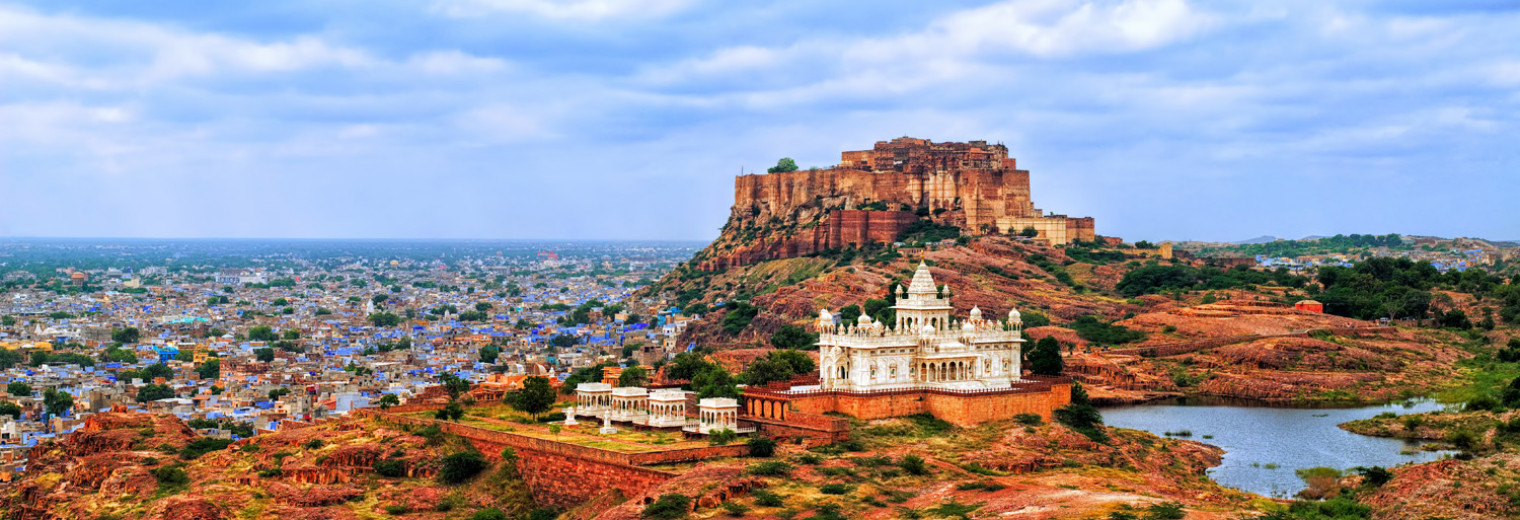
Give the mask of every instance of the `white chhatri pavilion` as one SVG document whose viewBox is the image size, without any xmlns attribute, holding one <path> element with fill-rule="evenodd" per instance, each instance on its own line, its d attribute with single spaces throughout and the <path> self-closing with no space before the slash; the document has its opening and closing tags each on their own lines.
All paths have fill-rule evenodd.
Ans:
<svg viewBox="0 0 1520 520">
<path fill-rule="evenodd" d="M 1004 388 L 1021 381 L 1022 320 L 1017 310 L 1009 310 L 1007 327 L 995 319 L 984 319 L 980 308 L 973 308 L 968 319 L 961 322 L 952 321 L 950 288 L 946 287 L 942 298 L 927 265 L 921 262 L 908 286 L 902 289 L 897 301 L 895 328 L 889 328 L 863 314 L 856 323 L 836 324 L 828 309 L 821 310 L 818 322 L 822 389 L 862 391 L 925 387 L 965 390 Z"/>
</svg>

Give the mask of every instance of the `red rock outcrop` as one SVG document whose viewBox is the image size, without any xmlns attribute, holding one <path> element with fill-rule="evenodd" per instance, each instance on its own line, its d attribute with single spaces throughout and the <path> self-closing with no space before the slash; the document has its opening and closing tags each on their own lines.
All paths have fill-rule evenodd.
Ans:
<svg viewBox="0 0 1520 520">
<path fill-rule="evenodd" d="M 834 248 L 862 247 L 870 243 L 891 243 L 913 222 L 926 218 L 976 233 L 994 230 L 1000 217 L 1041 217 L 1031 199 L 1028 170 L 1018 170 L 1006 147 L 981 141 L 936 143 L 928 140 L 905 137 L 876 143 L 873 150 L 843 152 L 841 164 L 830 168 L 738 176 L 735 182 L 735 195 L 731 215 L 719 239 L 695 258 L 694 264 L 703 271 L 717 271 L 761 261 L 796 257 Z M 1092 237 L 1092 219 L 1086 218 L 1067 219 L 1080 236 Z"/>
</svg>

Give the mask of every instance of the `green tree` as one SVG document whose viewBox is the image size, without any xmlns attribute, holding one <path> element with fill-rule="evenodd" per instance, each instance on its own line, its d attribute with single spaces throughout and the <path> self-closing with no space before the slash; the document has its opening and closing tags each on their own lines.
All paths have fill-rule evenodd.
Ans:
<svg viewBox="0 0 1520 520">
<path fill-rule="evenodd" d="M 501 348 L 493 345 L 488 345 L 479 349 L 479 355 L 481 362 L 488 363 L 495 363 L 499 356 Z"/>
<path fill-rule="evenodd" d="M 780 349 L 811 349 L 816 348 L 817 334 L 809 332 L 803 328 L 795 325 L 784 325 L 771 335 L 770 342 L 773 347 Z"/>
<path fill-rule="evenodd" d="M 469 481 L 486 468 L 488 464 L 484 457 L 478 452 L 473 450 L 453 453 L 443 458 L 441 467 L 438 473 L 438 477 L 444 484 L 459 484 Z"/>
<path fill-rule="evenodd" d="M 251 328 L 248 333 L 248 337 L 250 341 L 272 342 L 277 341 L 279 337 L 270 327 L 261 325 Z"/>
<path fill-rule="evenodd" d="M 1048 336 L 1037 341 L 1034 348 L 1027 357 L 1031 373 L 1039 375 L 1045 375 L 1049 376 L 1060 375 L 1064 369 L 1064 363 L 1060 351 L 1060 342 L 1053 337 Z"/>
<path fill-rule="evenodd" d="M 24 361 L 24 357 L 18 351 L 12 350 L 0 349 L 0 369 L 8 369 Z"/>
<path fill-rule="evenodd" d="M 276 401 L 282 396 L 291 394 L 291 390 L 286 387 L 278 387 L 280 388 L 271 389 L 267 394 L 268 399 L 271 401 Z"/>
<path fill-rule="evenodd" d="M 137 343 L 140 339 L 140 330 L 134 327 L 126 327 L 121 329 L 113 330 L 111 334 L 111 338 L 115 342 L 123 344 L 132 344 Z"/>
<path fill-rule="evenodd" d="M 805 353 L 790 349 L 772 351 L 764 357 L 751 362 L 746 368 L 740 379 L 749 385 L 757 386 L 779 381 L 787 381 L 797 375 L 804 375 L 816 371 L 816 363 Z"/>
<path fill-rule="evenodd" d="M 752 457 L 769 457 L 773 456 L 777 444 L 775 440 L 767 437 L 756 435 L 748 440 L 746 444 L 749 448 L 749 455 Z"/>
<path fill-rule="evenodd" d="M 0 401 L 0 416 L 9 415 L 15 419 L 19 420 L 22 414 L 22 410 L 16 403 L 8 401 Z"/>
<path fill-rule="evenodd" d="M 401 318 L 395 314 L 387 312 L 381 312 L 368 315 L 367 319 L 373 326 L 380 327 L 394 327 L 398 325 L 402 322 Z"/>
<path fill-rule="evenodd" d="M 383 410 L 387 410 L 392 407 L 399 405 L 399 399 L 396 394 L 387 393 L 379 397 L 377 404 Z"/>
<path fill-rule="evenodd" d="M 677 520 L 686 518 L 691 510 L 691 498 L 685 495 L 669 493 L 661 496 L 641 510 L 640 517 L 650 520 Z"/>
<path fill-rule="evenodd" d="M 200 379 L 210 380 L 219 378 L 220 372 L 220 360 L 216 358 L 210 358 L 195 368 L 195 370 Z"/>
<path fill-rule="evenodd" d="M 456 399 L 451 399 L 445 406 L 435 412 L 435 418 L 440 420 L 451 421 L 457 421 L 463 417 L 465 413 L 463 408 Z"/>
<path fill-rule="evenodd" d="M 739 398 L 740 396 L 734 377 L 726 370 L 717 364 L 710 364 L 692 379 L 692 386 L 697 392 L 701 398 L 712 398 L 716 397 Z"/>
<path fill-rule="evenodd" d="M 508 394 L 505 400 L 507 404 L 515 409 L 531 415 L 535 417 L 549 410 L 556 400 L 556 396 L 552 387 L 547 378 L 539 376 L 532 376 L 524 379 L 522 389 Z"/>
<path fill-rule="evenodd" d="M 477 302 L 474 307 L 477 312 L 486 312 L 492 309 L 493 305 L 487 302 Z"/>
<path fill-rule="evenodd" d="M 44 407 L 50 415 L 57 416 L 62 414 L 73 407 L 74 402 L 73 397 L 69 393 L 52 389 L 47 389 L 44 394 Z"/>
<path fill-rule="evenodd" d="M 33 392 L 33 388 L 25 382 L 17 381 L 12 381 L 7 386 L 7 394 L 14 396 L 31 396 Z"/>
<path fill-rule="evenodd" d="M 265 347 L 253 350 L 257 360 L 268 363 L 273 361 L 275 357 L 273 348 Z"/>
<path fill-rule="evenodd" d="M 1031 238 L 1035 238 L 1039 236 L 1038 230 L 1032 226 L 1027 226 L 1017 234 L 1020 236 Z"/>
<path fill-rule="evenodd" d="M 862 313 L 861 307 L 857 305 L 852 304 L 840 308 L 838 315 L 840 316 L 841 323 L 854 325 Z"/>
<path fill-rule="evenodd" d="M 136 401 L 142 403 L 168 398 L 173 398 L 177 395 L 173 389 L 166 384 L 150 384 L 142 387 L 137 391 Z"/>
<path fill-rule="evenodd" d="M 759 308 L 745 302 L 736 301 L 727 303 L 728 312 L 724 316 L 722 322 L 722 327 L 725 332 L 730 335 L 737 335 L 749 326 L 755 316 L 758 315 Z"/>
<path fill-rule="evenodd" d="M 579 340 L 576 336 L 564 334 L 560 334 L 551 338 L 550 344 L 558 348 L 568 348 L 578 344 Z"/>
<path fill-rule="evenodd" d="M 623 370 L 617 381 L 617 387 L 640 387 L 645 386 L 649 383 L 650 375 L 643 367 L 634 366 Z"/>
<path fill-rule="evenodd" d="M 775 166 L 768 168 L 768 173 L 780 173 L 797 171 L 799 168 L 796 162 L 792 158 L 786 157 L 782 157 Z"/>
<path fill-rule="evenodd" d="M 469 391 L 471 384 L 468 380 L 460 377 L 455 374 L 446 374 L 440 375 L 440 384 L 449 395 L 451 400 L 458 399 L 462 393 Z"/>
<path fill-rule="evenodd" d="M 1096 442 L 1107 442 L 1107 433 L 1101 428 L 1103 421 L 1101 414 L 1092 404 L 1081 383 L 1073 382 L 1071 389 L 1071 398 L 1070 403 L 1054 412 L 1056 421 L 1088 437 Z"/>
</svg>

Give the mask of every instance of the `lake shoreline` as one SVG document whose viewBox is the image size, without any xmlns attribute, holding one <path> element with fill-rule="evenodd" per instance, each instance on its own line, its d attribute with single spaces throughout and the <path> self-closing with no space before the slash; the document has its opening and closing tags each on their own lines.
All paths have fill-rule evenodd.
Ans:
<svg viewBox="0 0 1520 520">
<path fill-rule="evenodd" d="M 1397 416 L 1444 409 L 1445 405 L 1430 399 L 1406 400 L 1367 406 L 1329 406 L 1323 403 L 1307 406 L 1257 400 L 1193 396 L 1154 401 L 1136 405 L 1102 407 L 1105 422 L 1112 427 L 1135 429 L 1170 438 L 1192 440 L 1225 449 L 1221 464 L 1208 470 L 1209 477 L 1220 485 L 1270 498 L 1288 499 L 1306 486 L 1295 471 L 1317 467 L 1328 467 L 1343 470 L 1358 466 L 1393 466 L 1431 462 L 1446 455 L 1445 451 L 1429 451 L 1418 448 L 1422 443 L 1384 437 L 1362 435 L 1343 428 L 1342 424 L 1390 413 Z"/>
</svg>

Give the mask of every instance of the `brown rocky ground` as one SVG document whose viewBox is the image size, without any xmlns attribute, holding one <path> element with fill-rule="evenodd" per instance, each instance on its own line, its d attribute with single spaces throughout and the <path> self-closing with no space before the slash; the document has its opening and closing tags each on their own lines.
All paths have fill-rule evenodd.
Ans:
<svg viewBox="0 0 1520 520">
<path fill-rule="evenodd" d="M 1510 422 L 1520 419 L 1520 410 L 1497 413 L 1486 411 L 1445 411 L 1390 417 L 1380 417 L 1341 424 L 1342 428 L 1359 434 L 1422 440 L 1437 440 L 1435 447 L 1462 449 L 1465 455 L 1429 463 L 1392 468 L 1394 478 L 1371 494 L 1360 498 L 1360 502 L 1373 507 L 1373 517 L 1379 520 L 1413 520 L 1427 518 L 1474 519 L 1511 518 L 1520 513 L 1520 436 Z"/>
<path fill-rule="evenodd" d="M 1221 449 L 1192 441 L 1165 439 L 1134 430 L 1108 429 L 1112 441 L 1102 445 L 1059 425 L 990 424 L 970 429 L 957 429 L 925 417 L 856 422 L 857 452 L 785 448 L 778 459 L 784 461 L 784 474 L 757 474 L 764 465 L 751 459 L 707 464 L 606 512 L 597 518 L 608 520 L 635 520 L 646 505 L 665 493 L 676 493 L 695 498 L 694 519 L 726 516 L 725 501 L 746 512 L 745 517 L 766 519 L 836 515 L 871 519 L 953 517 L 948 511 L 963 510 L 968 518 L 1058 519 L 1100 517 L 1121 508 L 1177 502 L 1188 511 L 1188 518 L 1233 518 L 1253 514 L 1267 503 L 1258 497 L 1220 487 L 1205 477 L 1204 470 L 1220 462 Z M 925 473 L 915 475 L 903 461 L 911 455 L 924 458 Z M 772 494 L 779 502 L 764 502 Z"/>
<path fill-rule="evenodd" d="M 963 316 L 973 307 L 979 307 L 989 316 L 1002 316 L 1015 306 L 1022 311 L 1037 310 L 1060 320 L 1092 313 L 1112 320 L 1143 309 L 1142 305 L 1090 292 L 1079 294 L 1030 261 L 1032 255 L 1043 255 L 1057 266 L 1070 262 L 1061 249 L 996 237 L 983 237 L 963 246 L 948 246 L 912 257 L 898 257 L 878 262 L 864 256 L 848 261 L 811 257 L 766 261 L 709 273 L 686 270 L 675 271 L 653 289 L 674 294 L 686 292 L 700 296 L 695 301 L 724 301 L 747 295 L 762 311 L 749 328 L 736 336 L 723 333 L 720 324 L 724 311 L 715 311 L 705 320 L 689 325 L 677 343 L 695 342 L 723 349 L 764 345 L 771 332 L 788 323 L 804 324 L 822 308 L 835 310 L 848 305 L 859 305 L 870 298 L 884 298 L 889 287 L 907 282 L 920 260 L 928 260 L 937 282 L 951 287 L 957 315 Z M 1065 266 L 1079 285 L 1112 288 L 1126 269 L 1120 264 L 1096 266 L 1074 263 Z"/>
<path fill-rule="evenodd" d="M 1204 346 L 1181 354 L 1150 357 L 1130 351 L 1107 352 L 1090 348 L 1069 330 L 1053 327 L 1031 329 L 1031 337 L 1051 335 L 1076 345 L 1077 354 L 1067 359 L 1071 371 L 1091 387 L 1092 396 L 1105 402 L 1132 402 L 1179 395 L 1196 395 L 1276 401 L 1385 401 L 1429 393 L 1459 383 L 1462 374 L 1453 364 L 1473 356 L 1441 333 L 1415 329 L 1348 330 L 1373 327 L 1373 323 L 1295 310 L 1289 307 L 1252 300 L 1236 300 L 1144 313 L 1117 323 L 1150 333 L 1138 348 L 1183 344 Z M 1200 342 L 1217 340 L 1217 345 Z"/>
<path fill-rule="evenodd" d="M 369 422 L 337 421 L 309 428 L 257 436 L 189 460 L 179 452 L 200 437 L 175 417 L 164 415 L 105 413 L 92 417 L 84 429 L 63 440 L 42 444 L 31 450 L 26 474 L 14 482 L 0 486 L 0 509 L 9 520 L 72 518 L 219 519 L 370 518 L 398 511 L 410 511 L 408 518 L 445 518 L 449 511 L 499 507 L 507 511 L 525 512 L 533 507 L 516 475 L 494 467 L 467 485 L 445 486 L 433 479 L 442 456 L 459 448 L 441 436 L 417 435 Z M 372 469 L 375 460 L 399 460 L 405 477 L 382 478 Z"/>
</svg>

